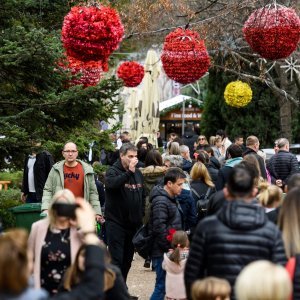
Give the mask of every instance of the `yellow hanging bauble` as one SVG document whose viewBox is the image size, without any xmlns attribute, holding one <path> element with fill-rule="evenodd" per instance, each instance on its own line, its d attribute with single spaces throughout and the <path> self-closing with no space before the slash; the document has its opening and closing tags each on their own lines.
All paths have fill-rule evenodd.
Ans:
<svg viewBox="0 0 300 300">
<path fill-rule="evenodd" d="M 250 103 L 252 99 L 252 91 L 250 86 L 246 83 L 239 81 L 235 81 L 228 84 L 225 89 L 224 96 L 226 103 L 227 104 L 231 106 L 236 107 L 238 108 L 243 107 Z"/>
</svg>

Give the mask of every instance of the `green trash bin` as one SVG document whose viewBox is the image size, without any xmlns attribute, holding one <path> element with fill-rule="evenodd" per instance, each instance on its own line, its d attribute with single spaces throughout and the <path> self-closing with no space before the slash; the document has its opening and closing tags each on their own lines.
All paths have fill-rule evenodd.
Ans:
<svg viewBox="0 0 300 300">
<path fill-rule="evenodd" d="M 43 218 L 40 216 L 41 212 L 41 203 L 26 203 L 9 209 L 12 211 L 16 218 L 16 227 L 28 229 L 26 230 L 30 231 L 31 229 L 31 224 Z"/>
</svg>

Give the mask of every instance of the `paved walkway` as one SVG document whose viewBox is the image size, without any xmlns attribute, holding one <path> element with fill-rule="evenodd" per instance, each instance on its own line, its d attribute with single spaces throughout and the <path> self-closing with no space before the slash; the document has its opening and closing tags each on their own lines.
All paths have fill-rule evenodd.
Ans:
<svg viewBox="0 0 300 300">
<path fill-rule="evenodd" d="M 149 300 L 154 288 L 155 278 L 155 272 L 152 271 L 150 267 L 149 269 L 143 267 L 144 261 L 145 260 L 136 254 L 135 256 L 135 260 L 133 261 L 132 266 L 128 275 L 127 283 L 128 285 L 130 294 L 139 297 L 139 300 Z"/>
</svg>

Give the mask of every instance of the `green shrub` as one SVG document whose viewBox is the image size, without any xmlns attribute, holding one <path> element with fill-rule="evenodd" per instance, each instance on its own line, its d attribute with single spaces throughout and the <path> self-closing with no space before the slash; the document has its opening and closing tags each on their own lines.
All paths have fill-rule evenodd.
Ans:
<svg viewBox="0 0 300 300">
<path fill-rule="evenodd" d="M 16 226 L 16 220 L 14 214 L 8 209 L 16 206 L 21 205 L 20 196 L 21 192 L 17 189 L 8 189 L 7 191 L 1 190 L 0 193 L 0 217 L 2 221 L 3 227 L 5 229 L 12 228 Z"/>
<path fill-rule="evenodd" d="M 9 171 L 7 172 L 0 172 L 0 180 L 7 180 L 11 181 L 11 185 L 10 183 L 9 188 L 21 188 L 22 184 L 23 171 L 15 171 L 11 172 Z"/>
<path fill-rule="evenodd" d="M 108 165 L 106 165 L 96 164 L 94 162 L 93 167 L 94 171 L 97 175 L 101 175 L 101 174 L 106 172 L 110 166 Z"/>
<path fill-rule="evenodd" d="M 111 166 L 107 165 L 103 165 L 96 163 L 94 163 L 93 166 L 94 171 L 97 176 L 97 179 L 101 181 L 103 184 L 104 182 L 105 174 L 108 169 Z"/>
</svg>

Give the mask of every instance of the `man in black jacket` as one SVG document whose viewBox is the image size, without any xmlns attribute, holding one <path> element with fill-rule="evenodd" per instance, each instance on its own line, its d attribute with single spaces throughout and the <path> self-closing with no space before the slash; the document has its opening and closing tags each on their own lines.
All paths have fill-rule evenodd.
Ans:
<svg viewBox="0 0 300 300">
<path fill-rule="evenodd" d="M 237 276 L 244 266 L 253 261 L 263 259 L 284 265 L 286 262 L 286 258 L 281 234 L 276 225 L 269 221 L 262 207 L 257 206 L 252 204 L 256 189 L 254 186 L 254 179 L 250 171 L 243 165 L 238 165 L 233 168 L 228 179 L 226 191 L 230 200 L 225 202 L 224 206 L 216 215 L 206 218 L 198 224 L 194 234 L 187 263 L 185 270 L 185 282 L 188 298 L 191 299 L 191 287 L 194 281 L 209 276 L 214 276 L 227 279 L 233 288 Z"/>
<path fill-rule="evenodd" d="M 189 147 L 190 153 L 193 154 L 194 152 L 194 143 L 197 142 L 198 136 L 194 131 L 192 126 L 190 124 L 186 129 L 183 136 L 182 137 L 183 144 Z"/>
<path fill-rule="evenodd" d="M 276 141 L 279 149 L 277 153 L 271 157 L 267 166 L 271 176 L 272 183 L 275 184 L 283 189 L 292 174 L 299 173 L 299 167 L 297 159 L 295 155 L 289 152 L 289 142 L 286 138 L 282 138 Z"/>
<path fill-rule="evenodd" d="M 149 225 L 149 231 L 153 238 L 152 249 L 152 263 L 156 273 L 156 279 L 155 288 L 150 300 L 163 300 L 165 296 L 165 279 L 166 273 L 162 268 L 163 256 L 166 251 L 167 253 L 171 246 L 170 242 L 167 238 L 169 229 L 181 230 L 183 227 L 181 214 L 179 209 L 179 205 L 174 198 L 181 193 L 186 176 L 184 172 L 179 168 L 174 168 L 169 169 L 166 173 L 164 179 L 164 186 L 157 185 L 153 189 L 150 195 L 151 209 Z"/>
<path fill-rule="evenodd" d="M 120 157 L 106 173 L 105 179 L 106 197 L 105 212 L 107 239 L 109 251 L 112 259 L 112 263 L 116 265 L 120 268 L 126 283 L 127 276 L 130 269 L 134 251 L 134 247 L 132 243 L 132 239 L 137 230 L 142 225 L 142 219 L 144 215 L 145 199 L 143 184 L 143 177 L 141 173 L 136 167 L 138 162 L 137 155 L 137 148 L 130 143 L 124 143 L 120 149 Z"/>
<path fill-rule="evenodd" d="M 267 179 L 267 175 L 265 163 L 262 157 L 259 155 L 257 153 L 259 149 L 259 145 L 260 145 L 258 138 L 255 136 L 248 136 L 246 140 L 246 149 L 243 153 L 243 157 L 244 157 L 249 154 L 253 154 L 256 158 L 258 161 L 260 169 L 261 175 L 264 179 Z"/>
<path fill-rule="evenodd" d="M 23 178 L 22 186 L 21 191 L 21 202 L 31 203 L 42 202 L 43 190 L 49 173 L 54 163 L 52 155 L 47 151 L 42 149 L 40 142 L 34 141 L 31 148 L 31 154 L 26 157 L 24 165 Z"/>
</svg>

